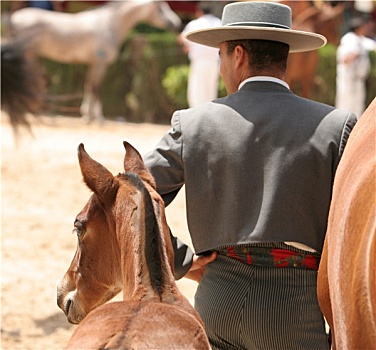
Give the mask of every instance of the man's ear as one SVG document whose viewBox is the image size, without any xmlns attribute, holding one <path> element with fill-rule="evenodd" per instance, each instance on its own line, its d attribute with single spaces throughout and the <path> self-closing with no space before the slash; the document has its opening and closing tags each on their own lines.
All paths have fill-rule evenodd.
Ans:
<svg viewBox="0 0 376 350">
<path fill-rule="evenodd" d="M 235 68 L 239 68 L 243 66 L 245 62 L 248 66 L 248 55 L 246 51 L 242 46 L 238 45 L 235 48 L 234 55 L 235 53 Z"/>
</svg>

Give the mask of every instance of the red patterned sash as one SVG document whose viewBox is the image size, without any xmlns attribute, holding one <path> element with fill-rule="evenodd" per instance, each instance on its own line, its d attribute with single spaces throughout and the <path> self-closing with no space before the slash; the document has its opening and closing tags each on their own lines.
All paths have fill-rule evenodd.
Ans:
<svg viewBox="0 0 376 350">
<path fill-rule="evenodd" d="M 250 265 L 267 266 L 281 268 L 296 268 L 303 269 L 318 270 L 320 259 L 320 254 L 316 253 L 302 253 L 286 249 L 257 247 L 253 246 L 236 246 L 232 247 L 228 247 L 218 250 L 219 254 L 228 256 Z"/>
</svg>

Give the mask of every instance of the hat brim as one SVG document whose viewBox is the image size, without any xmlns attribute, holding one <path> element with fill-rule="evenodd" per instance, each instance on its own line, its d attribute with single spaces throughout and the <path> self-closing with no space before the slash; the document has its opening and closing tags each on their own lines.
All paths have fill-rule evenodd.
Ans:
<svg viewBox="0 0 376 350">
<path fill-rule="evenodd" d="M 239 26 L 216 27 L 192 31 L 185 35 L 187 39 L 193 42 L 207 46 L 219 48 L 220 43 L 226 41 L 247 39 L 276 41 L 285 43 L 290 46 L 290 52 L 301 52 L 315 50 L 325 45 L 327 41 L 325 37 L 319 34 L 294 30 L 269 27 L 261 27 Z"/>
</svg>

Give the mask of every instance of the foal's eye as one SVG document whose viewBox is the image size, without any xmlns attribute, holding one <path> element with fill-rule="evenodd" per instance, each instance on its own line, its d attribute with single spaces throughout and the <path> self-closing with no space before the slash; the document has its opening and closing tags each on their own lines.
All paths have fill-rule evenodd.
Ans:
<svg viewBox="0 0 376 350">
<path fill-rule="evenodd" d="M 77 220 L 76 220 L 74 224 L 74 226 L 73 233 L 77 234 L 78 237 L 81 237 L 83 235 L 85 227 L 84 227 L 85 225 L 81 222 Z"/>
<path fill-rule="evenodd" d="M 83 232 L 82 230 L 81 230 L 76 227 L 72 230 L 72 233 L 76 234 L 78 237 L 82 236 Z"/>
</svg>

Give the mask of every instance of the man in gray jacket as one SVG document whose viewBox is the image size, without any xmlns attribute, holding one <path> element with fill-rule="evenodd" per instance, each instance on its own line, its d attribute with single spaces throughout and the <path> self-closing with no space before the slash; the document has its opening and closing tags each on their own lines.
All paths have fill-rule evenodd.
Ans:
<svg viewBox="0 0 376 350">
<path fill-rule="evenodd" d="M 203 320 L 213 349 L 328 349 L 329 345 L 321 312 L 316 297 L 317 270 L 323 245 L 334 176 L 349 134 L 356 122 L 356 115 L 319 103 L 301 98 L 293 94 L 283 80 L 288 53 L 317 49 L 325 44 L 326 39 L 317 34 L 291 30 L 291 10 L 287 6 L 270 2 L 241 2 L 228 5 L 224 8 L 221 27 L 199 30 L 187 34 L 187 40 L 218 48 L 221 61 L 220 71 L 229 95 L 194 108 L 175 112 L 172 118 L 172 127 L 162 138 L 155 150 L 145 156 L 145 161 L 155 178 L 158 190 L 168 205 L 185 184 L 188 225 L 195 253 L 174 239 L 176 258 L 176 278 L 184 276 L 200 282 L 195 297 L 195 306 Z"/>
</svg>

